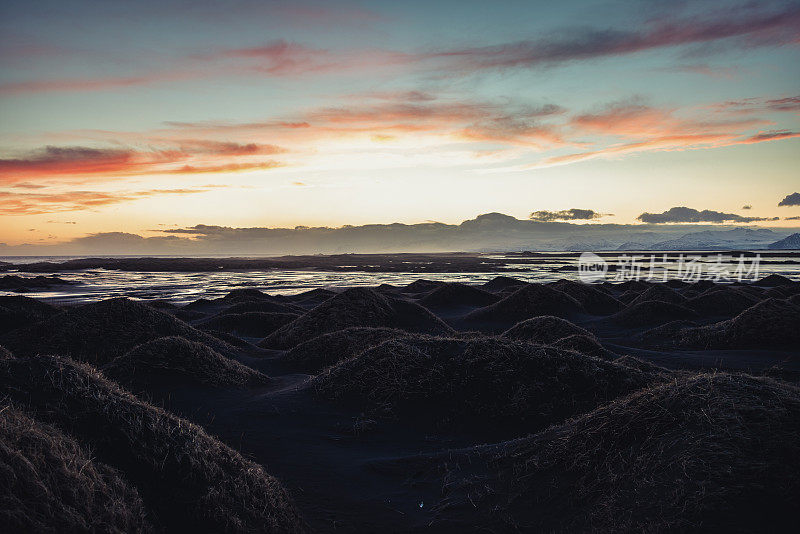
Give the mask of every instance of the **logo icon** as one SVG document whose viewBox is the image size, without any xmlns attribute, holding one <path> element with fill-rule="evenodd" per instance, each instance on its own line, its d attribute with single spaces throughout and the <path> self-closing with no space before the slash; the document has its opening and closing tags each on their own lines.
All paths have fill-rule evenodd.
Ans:
<svg viewBox="0 0 800 534">
<path fill-rule="evenodd" d="M 580 255 L 578 263 L 578 276 L 581 281 L 585 283 L 590 283 L 597 282 L 604 279 L 608 270 L 608 264 L 603 258 L 592 252 L 585 252 Z"/>
</svg>

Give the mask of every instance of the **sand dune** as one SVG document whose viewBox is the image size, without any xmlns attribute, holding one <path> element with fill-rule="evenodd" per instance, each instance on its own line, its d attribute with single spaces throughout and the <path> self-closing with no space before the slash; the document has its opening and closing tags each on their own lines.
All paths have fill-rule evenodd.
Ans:
<svg viewBox="0 0 800 534">
<path fill-rule="evenodd" d="M 99 532 L 134 533 L 155 532 L 138 492 L 115 470 L 93 458 L 89 450 L 74 439 L 51 425 L 43 424 L 11 405 L 4 402 L 0 407 L 0 476 L 0 521 L 5 532 Z"/>
<path fill-rule="evenodd" d="M 449 473 L 450 480 L 466 480 L 450 486 L 451 495 L 440 515 L 470 525 L 470 529 L 565 532 L 586 531 L 664 532 L 685 531 L 753 532 L 762 530 L 765 517 L 778 532 L 794 527 L 800 488 L 796 482 L 800 472 L 800 390 L 785 383 L 743 375 L 705 374 L 654 385 L 533 437 L 479 449 L 478 453 L 489 462 L 487 471 L 471 480 L 465 474 Z"/>
<path fill-rule="evenodd" d="M 14 499 L 0 499 L 0 518 L 21 530 L 96 531 L 301 532 L 308 527 L 323 532 L 641 531 L 758 530 L 757 516 L 785 523 L 797 498 L 798 393 L 791 384 L 800 381 L 800 315 L 795 284 L 772 278 L 767 285 L 698 283 L 530 284 L 500 277 L 482 286 L 421 280 L 404 287 L 320 289 L 293 296 L 268 295 L 255 288 L 238 289 L 221 298 L 200 299 L 184 307 L 167 301 L 108 300 L 71 308 L 57 308 L 26 297 L 0 298 L 0 306 L 19 319 L 0 338 L 0 357 L 0 395 L 14 412 L 0 412 L 17 430 L 0 435 L 0 463 L 16 478 L 0 477 Z M 31 441 L 22 442 L 16 421 L 32 430 Z"/>
<path fill-rule="evenodd" d="M 599 315 L 606 315 L 620 310 L 624 306 L 618 299 L 606 292 L 602 291 L 599 287 L 595 287 L 590 285 L 568 280 L 562 280 L 553 284 L 552 287 L 570 296 L 579 302 L 588 313 Z"/>
<path fill-rule="evenodd" d="M 687 320 L 698 317 L 698 314 L 689 308 L 678 304 L 674 304 L 659 300 L 649 300 L 630 304 L 619 312 L 609 317 L 608 320 L 619 325 L 629 327 L 635 327 L 659 324 L 677 320 Z"/>
<path fill-rule="evenodd" d="M 443 310 L 466 307 L 481 307 L 486 306 L 498 301 L 499 297 L 487 291 L 471 286 L 459 283 L 449 283 L 443 284 L 436 288 L 419 300 L 420 304 L 432 310 Z"/>
<path fill-rule="evenodd" d="M 262 312 L 253 311 L 241 313 L 224 313 L 199 322 L 196 326 L 202 330 L 213 330 L 225 332 L 242 336 L 262 338 L 267 336 L 283 326 L 297 319 L 300 315 L 296 313 Z"/>
<path fill-rule="evenodd" d="M 451 328 L 426 309 L 416 304 L 387 297 L 371 289 L 363 288 L 353 288 L 336 295 L 313 309 L 301 317 L 285 325 L 264 339 L 259 345 L 268 348 L 289 348 L 319 335 L 350 327 L 377 327 L 394 328 L 417 333 L 440 334 L 452 332 Z"/>
<path fill-rule="evenodd" d="M 472 312 L 465 316 L 464 320 L 465 324 L 481 328 L 486 328 L 496 331 L 501 331 L 519 322 L 534 316 L 551 315 L 569 318 L 585 312 L 584 308 L 578 301 L 562 292 L 545 285 L 528 284 L 522 287 L 500 301 Z"/>
<path fill-rule="evenodd" d="M 730 320 L 705 326 L 680 330 L 678 343 L 683 346 L 712 349 L 717 348 L 753 348 L 776 347 L 800 347 L 800 307 L 785 300 L 775 299 L 767 299 L 752 306 Z"/>
<path fill-rule="evenodd" d="M 648 383 L 648 377 L 635 370 L 589 356 L 529 343 L 492 338 L 468 340 L 419 336 L 410 336 L 385 342 L 327 370 L 313 381 L 316 393 L 323 398 L 354 404 L 361 410 L 380 416 L 412 417 L 419 422 L 427 420 L 435 425 L 463 426 L 522 434 L 594 408 L 603 402 L 642 387 Z"/>
<path fill-rule="evenodd" d="M 118 387 L 88 365 L 57 357 L 34 356 L 0 361 L 1 392 L 42 420 L 57 426 L 91 448 L 98 459 L 117 470 L 138 489 L 148 510 L 152 511 L 155 523 L 172 531 L 218 532 L 222 531 L 299 532 L 304 530 L 303 524 L 280 483 L 255 464 L 207 434 L 199 427 L 143 402 Z"/>
<path fill-rule="evenodd" d="M 17 355 L 58 354 L 99 365 L 105 364 L 139 344 L 164 336 L 180 336 L 192 341 L 202 342 L 219 351 L 230 351 L 230 347 L 225 343 L 192 327 L 167 313 L 155 309 L 142 303 L 123 298 L 115 298 L 70 309 L 28 327 L 10 332 L 0 338 L 0 342 Z"/>
<path fill-rule="evenodd" d="M 190 383 L 221 387 L 234 386 L 262 385 L 268 382 L 268 377 L 236 361 L 221 355 L 206 345 L 190 341 L 180 337 L 164 337 L 147 342 L 116 358 L 102 367 L 103 374 L 129 388 L 139 390 L 147 390 L 149 386 L 159 383 L 183 384 Z"/>
<path fill-rule="evenodd" d="M 387 340 L 408 335 L 407 333 L 397 329 L 362 327 L 349 327 L 344 329 L 320 335 L 297 345 L 287 352 L 281 361 L 287 364 L 290 368 L 311 373 L 316 373 L 330 366 L 354 357 L 362 352 Z"/>
<path fill-rule="evenodd" d="M 0 335 L 9 331 L 28 326 L 60 312 L 56 307 L 34 299 L 22 296 L 0 296 Z"/>
<path fill-rule="evenodd" d="M 503 333 L 502 337 L 514 340 L 525 341 L 547 344 L 552 343 L 572 335 L 581 335 L 589 337 L 594 337 L 590 332 L 564 319 L 557 317 L 545 315 L 532 318 L 522 321 Z"/>
</svg>

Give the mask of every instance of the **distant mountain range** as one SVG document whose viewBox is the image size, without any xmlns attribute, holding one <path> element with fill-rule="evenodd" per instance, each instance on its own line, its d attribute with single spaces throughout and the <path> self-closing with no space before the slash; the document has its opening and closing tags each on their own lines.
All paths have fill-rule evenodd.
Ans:
<svg viewBox="0 0 800 534">
<path fill-rule="evenodd" d="M 785 238 L 770 244 L 768 247 L 769 249 L 778 250 L 800 250 L 800 233 L 795 233 Z"/>
<path fill-rule="evenodd" d="M 168 255 L 172 256 L 211 255 L 247 256 L 252 255 L 431 252 L 571 251 L 683 250 L 786 249 L 797 248 L 796 229 L 704 224 L 582 224 L 521 219 L 499 213 L 487 213 L 457 224 L 433 222 L 414 224 L 368 224 L 359 226 L 275 228 L 239 228 L 205 225 L 162 230 L 150 237 L 121 232 L 98 233 L 51 245 L 27 244 L 10 246 L 0 243 L 0 256 L 31 255 Z"/>
<path fill-rule="evenodd" d="M 769 247 L 782 235 L 768 229 L 735 228 L 730 230 L 710 230 L 688 233 L 676 238 L 649 243 L 635 242 L 628 242 L 619 246 L 616 250 L 719 250 L 742 249 L 763 249 Z"/>
</svg>

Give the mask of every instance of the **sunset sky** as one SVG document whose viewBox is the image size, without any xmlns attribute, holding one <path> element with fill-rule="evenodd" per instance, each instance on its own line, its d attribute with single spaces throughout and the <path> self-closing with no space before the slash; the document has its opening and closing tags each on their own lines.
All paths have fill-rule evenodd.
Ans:
<svg viewBox="0 0 800 534">
<path fill-rule="evenodd" d="M 3 1 L 0 5 L 0 243 L 55 243 L 103 231 L 152 235 L 200 224 L 239 227 L 339 226 L 349 224 L 439 221 L 453 224 L 490 211 L 525 218 L 536 211 L 593 210 L 589 219 L 566 212 L 556 217 L 583 222 L 639 223 L 642 212 L 658 214 L 679 206 L 739 215 L 753 224 L 770 227 L 800 227 L 800 199 L 782 201 L 800 189 L 800 2 L 772 1 L 745 2 L 695 1 L 427 2 L 103 1 Z"/>
</svg>

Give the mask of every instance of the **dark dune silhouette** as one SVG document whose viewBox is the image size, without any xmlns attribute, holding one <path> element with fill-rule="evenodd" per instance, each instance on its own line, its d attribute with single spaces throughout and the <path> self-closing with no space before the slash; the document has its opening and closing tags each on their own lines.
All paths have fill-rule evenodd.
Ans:
<svg viewBox="0 0 800 534">
<path fill-rule="evenodd" d="M 315 289 L 300 293 L 289 297 L 289 300 L 294 303 L 307 309 L 312 308 L 319 304 L 328 300 L 337 294 L 333 291 L 322 288 L 315 288 Z"/>
<path fill-rule="evenodd" d="M 519 288 L 519 286 L 525 285 L 526 282 L 513 278 L 504 276 L 498 276 L 483 284 L 482 288 L 491 292 L 498 292 L 510 288 Z"/>
<path fill-rule="evenodd" d="M 191 310 L 203 310 L 207 309 L 215 304 L 212 300 L 205 298 L 200 298 L 184 305 L 182 309 Z"/>
<path fill-rule="evenodd" d="M 432 310 L 442 310 L 466 307 L 483 307 L 498 301 L 499 297 L 496 295 L 473 286 L 459 283 L 446 283 L 439 286 L 419 300 L 420 304 Z"/>
<path fill-rule="evenodd" d="M 568 280 L 561 280 L 551 285 L 556 289 L 572 297 L 580 303 L 588 313 L 599 315 L 604 315 L 616 312 L 623 308 L 624 304 L 614 297 L 605 292 L 600 289 L 590 285 Z"/>
<path fill-rule="evenodd" d="M 418 279 L 399 290 L 403 293 L 409 293 L 414 294 L 430 292 L 445 284 L 442 282 L 434 281 L 423 279 Z"/>
<path fill-rule="evenodd" d="M 221 313 L 228 314 L 238 314 L 252 312 L 277 313 L 304 313 L 305 310 L 301 307 L 288 302 L 277 302 L 270 300 L 251 300 L 237 303 L 230 306 L 226 306 Z"/>
<path fill-rule="evenodd" d="M 237 289 L 231 291 L 222 298 L 223 301 L 232 303 L 246 301 L 244 302 L 263 300 L 273 300 L 273 297 L 255 288 L 243 288 Z"/>
<path fill-rule="evenodd" d="M 262 341 L 259 345 L 268 348 L 289 348 L 319 335 L 354 326 L 395 328 L 411 332 L 433 334 L 444 334 L 452 332 L 451 328 L 425 308 L 417 304 L 390 298 L 369 288 L 351 288 L 327 300 L 304 315 L 280 328 Z"/>
<path fill-rule="evenodd" d="M 679 279 L 670 279 L 663 283 L 664 286 L 674 289 L 686 289 L 691 288 L 693 284 Z"/>
<path fill-rule="evenodd" d="M 0 290 L 23 291 L 33 288 L 47 288 L 52 286 L 65 285 L 70 285 L 73 283 L 54 276 L 46 276 L 24 277 L 16 275 L 5 275 L 0 277 Z"/>
<path fill-rule="evenodd" d="M 260 350 L 254 344 L 246 340 L 231 333 L 208 329 L 205 329 L 204 332 L 228 344 L 229 345 L 238 349 L 243 349 L 247 352 Z"/>
<path fill-rule="evenodd" d="M 317 373 L 325 368 L 356 356 L 365 350 L 375 346 L 386 340 L 409 335 L 401 330 L 386 328 L 356 327 L 350 327 L 321 335 L 299 344 L 288 351 L 281 359 L 289 368 L 311 373 Z"/>
<path fill-rule="evenodd" d="M 725 289 L 727 287 L 732 287 L 749 295 L 759 300 L 763 299 L 767 290 L 762 287 L 747 283 L 733 283 L 727 286 L 716 285 L 703 291 L 705 292 L 716 291 Z"/>
<path fill-rule="evenodd" d="M 683 320 L 674 320 L 644 331 L 633 337 L 633 341 L 639 344 L 656 348 L 660 347 L 665 348 L 674 347 L 678 341 L 680 332 L 684 329 L 697 327 L 698 323 L 693 321 Z"/>
<path fill-rule="evenodd" d="M 797 479 L 800 473 L 800 389 L 768 378 L 719 373 L 697 375 L 654 385 L 530 438 L 479 448 L 471 461 L 474 466 L 478 454 L 489 462 L 486 474 L 467 477 L 468 468 L 449 473 L 450 489 L 448 504 L 438 519 L 445 524 L 449 520 L 491 531 L 534 531 L 565 532 L 588 531 L 664 532 L 683 531 L 751 532 L 763 530 L 765 517 L 777 531 L 791 531 L 796 521 L 796 504 L 800 495 Z M 453 458 L 449 465 L 470 466 L 470 460 Z"/>
<path fill-rule="evenodd" d="M 627 305 L 640 296 L 641 292 L 637 290 L 626 290 L 618 296 L 618 300 L 624 304 L 622 305 Z"/>
<path fill-rule="evenodd" d="M 618 365 L 635 368 L 655 380 L 662 380 L 673 379 L 682 374 L 682 372 L 669 369 L 655 364 L 649 361 L 629 355 L 623 355 L 613 360 Z"/>
<path fill-rule="evenodd" d="M 790 279 L 784 276 L 776 274 L 771 274 L 753 283 L 753 285 L 759 286 L 770 287 L 788 285 L 793 285 L 797 282 L 794 282 Z"/>
<path fill-rule="evenodd" d="M 58 313 L 60 310 L 52 305 L 30 298 L 22 296 L 0 296 L 0 335 L 13 330 L 27 326 L 47 318 Z"/>
<path fill-rule="evenodd" d="M 0 405 L 0 476 L 0 521 L 5 532 L 155 532 L 138 492 L 115 470 L 95 460 L 89 450 L 74 439 L 53 426 L 41 423 L 6 402 Z"/>
<path fill-rule="evenodd" d="M 711 289 L 701 294 L 686 301 L 685 306 L 693 310 L 702 315 L 725 315 L 729 316 L 738 314 L 758 302 L 758 299 L 745 292 L 733 287 L 728 287 L 715 290 Z"/>
<path fill-rule="evenodd" d="M 766 298 L 787 298 L 796 294 L 800 293 L 800 283 L 796 283 L 792 284 L 788 284 L 772 287 L 764 291 L 762 296 Z"/>
<path fill-rule="evenodd" d="M 503 333 L 502 337 L 513 340 L 534 342 L 535 343 L 549 344 L 572 335 L 581 335 L 589 337 L 595 337 L 590 332 L 564 319 L 558 317 L 545 315 L 535 317 L 522 321 Z"/>
<path fill-rule="evenodd" d="M 478 326 L 495 331 L 501 331 L 519 322 L 534 316 L 551 315 L 562 317 L 572 317 L 586 312 L 580 303 L 572 297 L 549 286 L 543 285 L 530 284 L 522 287 L 500 301 L 472 312 L 465 316 L 464 320 L 465 324 Z"/>
<path fill-rule="evenodd" d="M 685 303 L 687 299 L 682 295 L 673 289 L 661 284 L 653 284 L 645 290 L 639 293 L 639 295 L 628 303 L 630 305 L 634 305 L 642 302 L 651 301 L 658 301 L 681 305 Z"/>
<path fill-rule="evenodd" d="M 635 304 L 631 304 L 619 312 L 609 317 L 608 321 L 622 326 L 631 327 L 636 327 L 664 323 L 679 320 L 689 320 L 698 317 L 697 313 L 687 307 L 658 300 L 652 301 L 642 301 Z"/>
<path fill-rule="evenodd" d="M 609 360 L 615 360 L 616 356 L 614 353 L 604 348 L 600 342 L 593 335 L 579 334 L 572 334 L 554 341 L 550 345 L 555 348 L 575 351 L 581 354 Z"/>
<path fill-rule="evenodd" d="M 195 321 L 205 318 L 209 315 L 208 314 L 196 310 L 179 308 L 180 309 L 171 309 L 163 310 L 171 315 L 182 321 L 189 323 Z"/>
<path fill-rule="evenodd" d="M 231 352 L 231 347 L 218 339 L 194 328 L 165 312 L 152 308 L 145 304 L 124 298 L 114 298 L 69 309 L 28 327 L 10 332 L 0 337 L 0 342 L 18 356 L 41 354 L 59 354 L 97 365 L 102 365 L 123 354 L 135 346 L 154 339 L 167 336 L 180 336 L 192 341 L 201 342 L 221 352 Z"/>
<path fill-rule="evenodd" d="M 132 530 L 220 532 L 303 531 L 302 515 L 316 531 L 355 532 L 583 531 L 698 530 L 691 525 L 722 525 L 717 514 L 765 514 L 765 484 L 784 484 L 774 476 L 775 466 L 750 448 L 753 436 L 780 441 L 797 430 L 770 427 L 780 422 L 783 397 L 765 393 L 747 377 L 734 378 L 735 395 L 722 382 L 684 388 L 706 368 L 718 373 L 734 370 L 772 377 L 781 391 L 800 380 L 797 295 L 794 284 L 582 284 L 564 281 L 548 284 L 506 283 L 492 294 L 484 286 L 421 281 L 409 293 L 395 287 L 316 290 L 293 296 L 270 295 L 249 287 L 182 306 L 167 301 L 114 299 L 62 309 L 20 296 L 4 300 L 32 314 L 20 327 L 1 335 L 0 348 L 0 396 L 40 424 L 49 425 L 75 441 L 98 490 L 97 513 L 103 515 L 104 497 L 121 499 L 120 522 L 142 509 L 145 519 Z M 115 493 L 92 473 L 107 468 L 135 493 Z M 254 346 L 266 319 L 275 315 L 292 319 Z M 726 427 L 735 432 L 721 437 L 716 464 L 704 452 Z M 60 510 L 67 493 L 55 491 L 41 502 Z M 724 489 L 729 464 L 745 483 Z M 77 525 L 92 502 L 66 516 Z M 655 297 L 618 309 L 626 292 L 632 300 Z M 44 524 L 65 524 L 46 514 L 34 516 Z M 23 484 L 38 484 L 35 473 L 26 472 Z M 798 486 L 780 486 L 788 500 Z M 707 405 L 713 408 L 705 422 L 698 420 Z M 707 463 L 707 473 L 693 463 L 695 457 Z M 737 306 L 751 305 L 727 321 Z M 152 399 L 165 409 L 155 408 L 141 399 Z M 764 478 L 754 473 L 767 464 Z M 494 301 L 481 307 L 477 297 Z M 751 436 L 740 429 L 754 424 Z"/>
<path fill-rule="evenodd" d="M 523 434 L 594 408 L 601 403 L 644 386 L 649 379 L 638 371 L 585 355 L 529 343 L 491 338 L 466 340 L 417 336 L 410 336 L 385 342 L 325 371 L 313 381 L 315 392 L 322 398 L 352 404 L 375 417 L 405 417 L 439 426 L 467 426 L 476 431 L 485 430 Z"/>
<path fill-rule="evenodd" d="M 715 282 L 707 279 L 702 279 L 704 280 L 699 280 L 691 283 L 691 288 L 702 292 L 703 291 L 707 290 L 716 286 Z"/>
<path fill-rule="evenodd" d="M 267 336 L 281 327 L 300 317 L 298 313 L 284 313 L 251 311 L 243 313 L 226 313 L 209 318 L 196 324 L 197 328 L 204 330 L 216 330 L 242 336 L 262 338 Z"/>
<path fill-rule="evenodd" d="M 683 346 L 709 349 L 732 348 L 788 348 L 800 346 L 800 307 L 785 300 L 771 298 L 755 304 L 732 319 L 709 325 L 681 330 L 678 342 Z"/>
<path fill-rule="evenodd" d="M 386 283 L 383 283 L 376 287 L 376 291 L 392 294 L 396 294 L 401 292 L 402 287 Z"/>
<path fill-rule="evenodd" d="M 648 283 L 640 280 L 626 280 L 616 284 L 612 284 L 612 287 L 617 290 L 625 292 L 626 291 L 633 291 L 640 292 L 648 289 L 652 285 Z"/>
<path fill-rule="evenodd" d="M 93 450 L 95 458 L 120 472 L 138 491 L 157 525 L 172 531 L 217 532 L 221 531 L 300 532 L 306 530 L 281 484 L 259 466 L 207 434 L 199 427 L 139 400 L 110 381 L 90 366 L 62 358 L 47 356 L 31 356 L 0 361 L 0 387 L 2 393 L 43 421 L 57 426 Z"/>
<path fill-rule="evenodd" d="M 267 384 L 269 380 L 265 375 L 221 354 L 204 344 L 190 341 L 180 337 L 164 337 L 147 342 L 116 358 L 102 367 L 103 374 L 122 385 L 137 391 L 147 391 L 153 384 L 197 384 L 220 387 L 241 387 Z"/>
</svg>

